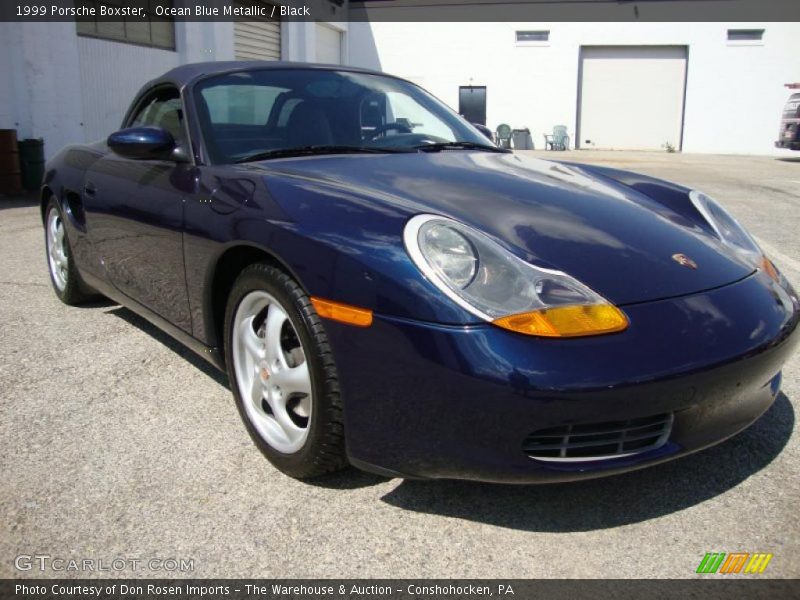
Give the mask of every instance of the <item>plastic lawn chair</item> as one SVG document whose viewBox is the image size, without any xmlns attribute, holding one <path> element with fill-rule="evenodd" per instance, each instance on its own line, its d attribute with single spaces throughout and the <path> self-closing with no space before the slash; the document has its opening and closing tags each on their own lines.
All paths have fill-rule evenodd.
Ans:
<svg viewBox="0 0 800 600">
<path fill-rule="evenodd" d="M 556 150 L 564 151 L 569 149 L 569 143 L 570 139 L 567 133 L 567 127 L 562 125 L 557 125 L 553 127 L 553 134 L 544 134 L 545 140 L 545 149 L 547 149 Z"/>
<path fill-rule="evenodd" d="M 511 143 L 512 131 L 510 126 L 506 124 L 499 124 L 496 130 L 497 145 L 502 148 L 511 148 Z"/>
</svg>

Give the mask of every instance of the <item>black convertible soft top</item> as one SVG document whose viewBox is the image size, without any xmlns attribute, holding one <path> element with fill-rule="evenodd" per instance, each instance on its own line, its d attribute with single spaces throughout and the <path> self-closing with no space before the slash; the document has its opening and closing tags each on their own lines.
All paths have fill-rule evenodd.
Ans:
<svg viewBox="0 0 800 600">
<path fill-rule="evenodd" d="M 374 74 L 387 75 L 377 71 L 355 67 L 341 65 L 298 62 L 268 61 L 210 61 L 181 65 L 174 68 L 157 78 L 145 84 L 144 88 L 148 89 L 154 86 L 166 83 L 174 84 L 181 88 L 204 76 L 222 74 L 253 69 L 284 69 L 289 68 L 349 71 Z"/>
</svg>

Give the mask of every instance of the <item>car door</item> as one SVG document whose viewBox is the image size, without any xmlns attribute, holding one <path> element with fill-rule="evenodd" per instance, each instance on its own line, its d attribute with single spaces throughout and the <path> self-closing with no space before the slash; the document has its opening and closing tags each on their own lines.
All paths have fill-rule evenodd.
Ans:
<svg viewBox="0 0 800 600">
<path fill-rule="evenodd" d="M 106 276 L 118 290 L 187 332 L 192 331 L 185 278 L 183 254 L 184 201 L 195 193 L 196 169 L 190 164 L 164 160 L 129 159 L 110 152 L 88 169 L 84 185 L 85 204 L 89 218 L 89 235 L 104 267 Z M 179 144 L 188 144 L 183 109 L 178 89 L 168 86 L 156 89 L 143 96 L 124 126 L 155 126 L 168 130 Z"/>
</svg>

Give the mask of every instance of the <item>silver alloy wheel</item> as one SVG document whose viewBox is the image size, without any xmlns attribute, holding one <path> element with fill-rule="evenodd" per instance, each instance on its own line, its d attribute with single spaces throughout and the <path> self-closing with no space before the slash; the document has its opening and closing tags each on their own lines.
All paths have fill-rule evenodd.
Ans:
<svg viewBox="0 0 800 600">
<path fill-rule="evenodd" d="M 232 353 L 234 372 L 239 393 L 249 419 L 264 441 L 277 451 L 288 454 L 295 453 L 303 447 L 308 436 L 313 404 L 312 382 L 306 355 L 297 332 L 286 311 L 274 297 L 264 291 L 254 291 L 247 294 L 239 303 L 233 320 Z"/>
<path fill-rule="evenodd" d="M 54 282 L 59 291 L 63 291 L 66 287 L 68 274 L 68 260 L 66 250 L 64 225 L 57 209 L 53 206 L 48 213 L 47 222 L 47 231 L 46 235 L 47 243 L 48 258 L 50 270 Z"/>
</svg>

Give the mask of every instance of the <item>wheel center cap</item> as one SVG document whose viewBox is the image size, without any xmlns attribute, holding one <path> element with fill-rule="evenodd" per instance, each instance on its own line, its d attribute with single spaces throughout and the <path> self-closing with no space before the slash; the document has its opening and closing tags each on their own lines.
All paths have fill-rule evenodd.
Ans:
<svg viewBox="0 0 800 600">
<path fill-rule="evenodd" d="M 265 364 L 261 364 L 259 370 L 259 375 L 263 382 L 267 382 L 270 378 L 271 374 L 268 368 Z"/>
</svg>

